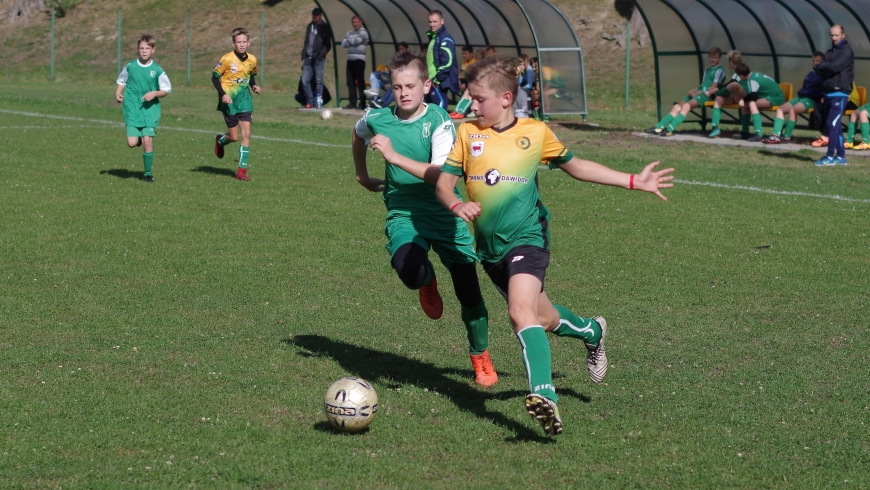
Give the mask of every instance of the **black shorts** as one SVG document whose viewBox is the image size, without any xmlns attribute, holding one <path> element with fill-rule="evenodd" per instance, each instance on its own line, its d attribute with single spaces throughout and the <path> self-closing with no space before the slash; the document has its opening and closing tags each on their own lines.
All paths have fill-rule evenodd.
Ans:
<svg viewBox="0 0 870 490">
<path fill-rule="evenodd" d="M 522 245 L 513 249 L 498 262 L 482 262 L 483 268 L 499 292 L 507 299 L 508 284 L 511 277 L 521 273 L 533 275 L 541 281 L 543 291 L 546 272 L 549 262 L 550 252 L 542 248 L 529 245 Z"/>
<path fill-rule="evenodd" d="M 232 115 L 227 113 L 223 113 L 227 128 L 233 128 L 239 125 L 239 121 L 244 121 L 249 123 L 252 122 L 252 112 L 245 112 Z"/>
</svg>

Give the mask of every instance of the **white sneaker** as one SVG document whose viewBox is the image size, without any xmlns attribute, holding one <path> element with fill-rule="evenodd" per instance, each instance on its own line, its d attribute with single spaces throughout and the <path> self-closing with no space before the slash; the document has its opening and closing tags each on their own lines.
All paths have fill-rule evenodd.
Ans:
<svg viewBox="0 0 870 490">
<path fill-rule="evenodd" d="M 595 383 L 600 383 L 604 378 L 607 372 L 608 362 L 605 351 L 604 343 L 607 331 L 607 325 L 606 321 L 603 317 L 599 317 L 594 320 L 601 326 L 601 337 L 597 347 L 591 349 L 587 346 L 587 368 L 590 379 Z"/>
<path fill-rule="evenodd" d="M 365 94 L 371 97 L 378 97 L 379 93 L 378 89 L 370 88 L 365 90 L 364 89 L 364 94 Z"/>
<path fill-rule="evenodd" d="M 321 109 L 323 105 L 323 100 L 322 96 L 317 96 L 316 101 L 316 105 L 318 109 Z"/>
</svg>

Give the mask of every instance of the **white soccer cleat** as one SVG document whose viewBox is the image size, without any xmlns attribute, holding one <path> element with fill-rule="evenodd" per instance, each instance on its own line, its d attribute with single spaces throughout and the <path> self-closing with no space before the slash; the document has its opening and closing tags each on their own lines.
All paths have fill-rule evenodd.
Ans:
<svg viewBox="0 0 870 490">
<path fill-rule="evenodd" d="M 600 383 L 604 378 L 607 372 L 608 365 L 608 361 L 606 356 L 604 343 L 607 331 L 607 325 L 606 321 L 603 317 L 599 317 L 594 320 L 601 326 L 601 337 L 599 341 L 598 346 L 590 349 L 587 345 L 587 368 L 590 379 L 595 383 Z"/>
<path fill-rule="evenodd" d="M 371 97 L 378 97 L 379 93 L 378 89 L 370 88 L 365 90 L 364 89 L 364 94 L 365 94 Z"/>
</svg>

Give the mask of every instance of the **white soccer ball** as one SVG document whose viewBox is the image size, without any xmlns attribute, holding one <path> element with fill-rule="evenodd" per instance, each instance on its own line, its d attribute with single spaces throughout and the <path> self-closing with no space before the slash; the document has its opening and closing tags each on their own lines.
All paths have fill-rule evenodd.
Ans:
<svg viewBox="0 0 870 490">
<path fill-rule="evenodd" d="M 357 377 L 345 377 L 333 383 L 328 389 L 325 396 L 325 411 L 327 419 L 331 425 L 340 430 L 347 432 L 357 432 L 366 428 L 375 418 L 378 408 L 378 397 L 376 391 L 367 381 Z"/>
<path fill-rule="evenodd" d="M 327 120 L 331 118 L 332 116 L 333 115 L 331 110 L 327 109 L 326 109 L 321 112 L 321 117 L 323 120 Z"/>
</svg>

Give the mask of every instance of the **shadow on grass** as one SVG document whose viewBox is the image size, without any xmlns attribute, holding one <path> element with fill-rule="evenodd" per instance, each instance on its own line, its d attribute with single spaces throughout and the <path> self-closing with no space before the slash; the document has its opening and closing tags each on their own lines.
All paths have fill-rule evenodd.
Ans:
<svg viewBox="0 0 870 490">
<path fill-rule="evenodd" d="M 133 178 L 136 179 L 140 179 L 144 178 L 144 171 L 133 171 L 126 169 L 110 169 L 108 170 L 101 170 L 99 175 L 109 175 L 120 178 L 127 179 Z"/>
<path fill-rule="evenodd" d="M 200 166 L 189 170 L 192 172 L 198 172 L 211 174 L 216 175 L 222 175 L 231 177 L 235 177 L 236 174 L 234 170 L 225 168 L 221 168 L 210 166 Z"/>
<path fill-rule="evenodd" d="M 790 152 L 780 152 L 768 150 L 760 150 L 757 152 L 761 155 L 780 158 L 784 159 L 797 160 L 802 162 L 806 162 L 817 154 L 809 150 L 800 150 L 800 153 Z"/>
<path fill-rule="evenodd" d="M 545 437 L 501 413 L 492 411 L 486 408 L 486 400 L 498 400 L 517 399 L 517 408 L 522 407 L 520 402 L 527 393 L 519 391 L 492 392 L 478 389 L 465 382 L 461 382 L 449 377 L 457 375 L 468 376 L 468 371 L 440 367 L 434 364 L 407 358 L 399 355 L 358 346 L 316 335 L 301 335 L 285 339 L 281 342 L 301 348 L 299 355 L 309 357 L 327 357 L 337 362 L 352 375 L 361 377 L 370 381 L 385 380 L 388 386 L 398 388 L 405 384 L 433 390 L 450 399 L 458 408 L 513 432 L 515 435 L 506 440 L 518 442 L 525 441 L 554 442 L 552 438 Z M 587 400 L 589 399 L 568 390 L 564 393 Z"/>
<path fill-rule="evenodd" d="M 629 131 L 625 128 L 611 127 L 597 124 L 584 123 L 570 122 L 565 122 L 559 121 L 558 124 L 563 127 L 567 129 L 578 131 Z"/>
</svg>

